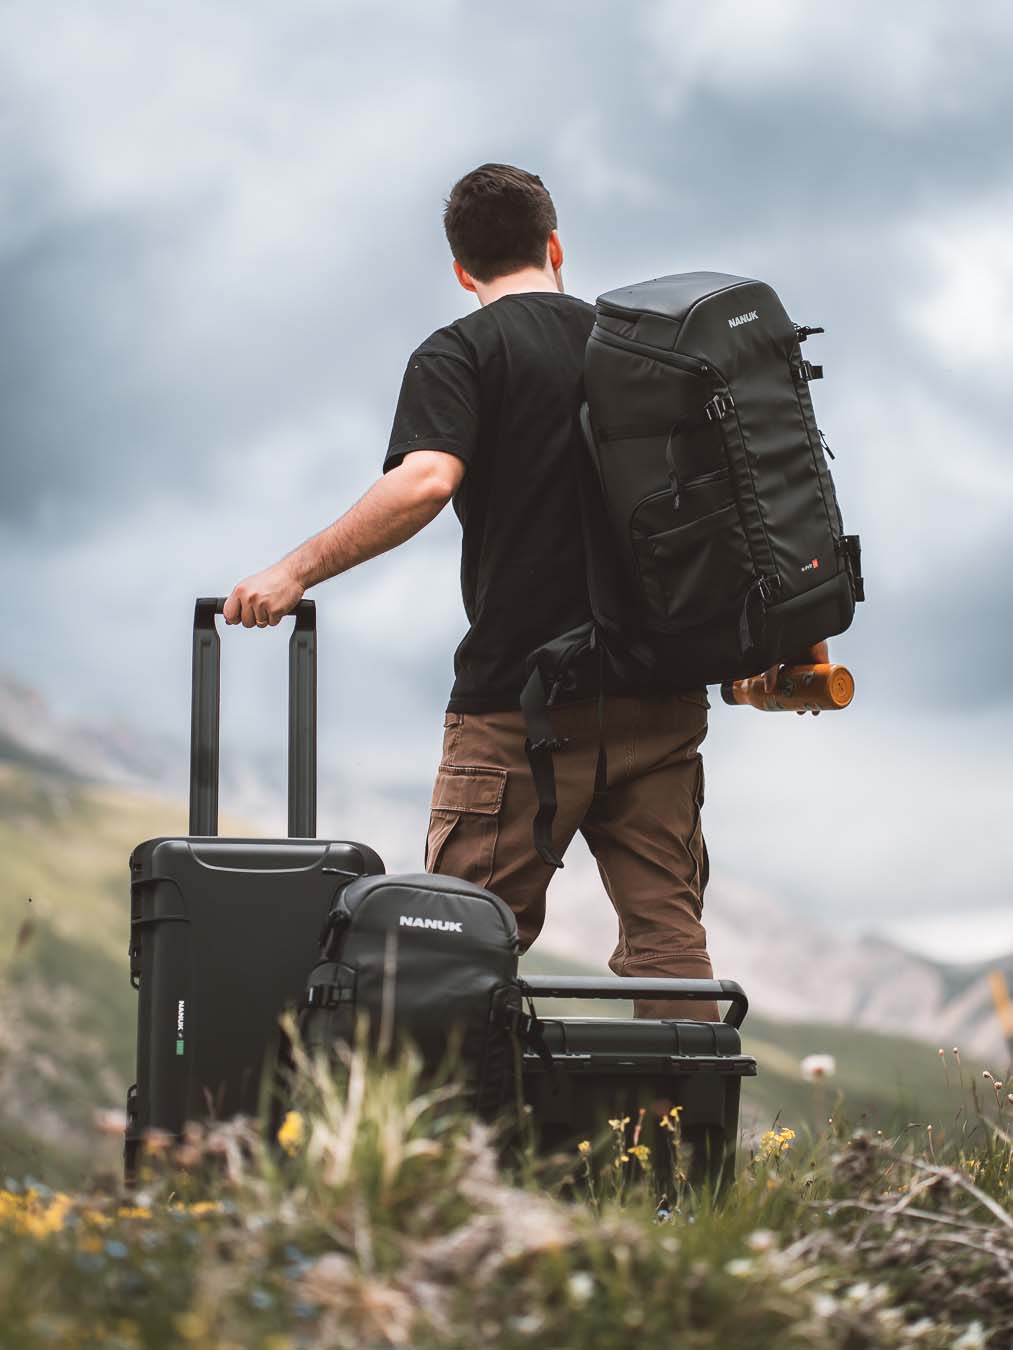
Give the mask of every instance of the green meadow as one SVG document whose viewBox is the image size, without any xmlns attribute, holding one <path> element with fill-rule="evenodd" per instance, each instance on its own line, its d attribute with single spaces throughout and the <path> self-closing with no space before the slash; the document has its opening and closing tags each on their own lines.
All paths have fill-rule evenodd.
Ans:
<svg viewBox="0 0 1013 1350">
<path fill-rule="evenodd" d="M 351 1347 L 671 1347 L 1008 1347 L 1013 1344 L 1013 1226 L 1010 1173 L 1012 1108 L 1001 1066 L 974 1065 L 922 1043 L 817 1023 L 784 1025 L 749 1015 L 743 1046 L 758 1059 L 759 1077 L 744 1082 L 737 1170 L 717 1196 L 690 1183 L 692 1170 L 676 1117 L 648 1157 L 628 1122 L 589 1122 L 581 1149 L 547 1159 L 476 1124 L 455 1104 L 452 1088 L 422 1091 L 410 1061 L 380 1072 L 355 1055 L 334 1076 L 321 1065 L 303 1064 L 298 1105 L 277 1142 L 246 1121 L 193 1130 L 179 1147 L 155 1140 L 137 1190 L 122 1190 L 117 1119 L 132 1072 L 136 996 L 127 979 L 127 855 L 145 837 L 184 828 L 181 807 L 80 783 L 38 765 L 0 766 L 0 1179 L 0 1345 Z M 834 1078 L 806 1082 L 799 1062 L 814 1051 L 835 1056 Z M 553 957 L 530 957 L 527 971 L 578 973 Z M 597 1014 L 624 1010 L 581 1004 L 562 1010 Z"/>
</svg>

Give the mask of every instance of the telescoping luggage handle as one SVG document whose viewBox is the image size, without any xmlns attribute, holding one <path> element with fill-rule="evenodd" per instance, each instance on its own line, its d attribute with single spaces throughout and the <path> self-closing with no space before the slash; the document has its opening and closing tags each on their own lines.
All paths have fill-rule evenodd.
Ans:
<svg viewBox="0 0 1013 1350">
<path fill-rule="evenodd" d="M 749 1007 L 746 994 L 737 982 L 729 980 L 680 978 L 634 977 L 568 977 L 532 976 L 519 980 L 522 994 L 547 998 L 632 999 L 655 999 L 669 997 L 698 1001 L 711 1000 L 728 1000 L 730 1005 L 723 1022 L 737 1028 L 741 1026 Z"/>
<path fill-rule="evenodd" d="M 211 836 L 218 834 L 218 814 L 220 723 L 220 639 L 215 620 L 224 608 L 225 598 L 199 598 L 195 605 L 193 643 L 190 800 L 190 835 Z M 316 717 L 317 687 L 315 602 L 302 599 L 293 612 L 295 623 L 289 646 L 288 805 L 288 835 L 294 838 L 314 838 L 316 833 Z"/>
</svg>

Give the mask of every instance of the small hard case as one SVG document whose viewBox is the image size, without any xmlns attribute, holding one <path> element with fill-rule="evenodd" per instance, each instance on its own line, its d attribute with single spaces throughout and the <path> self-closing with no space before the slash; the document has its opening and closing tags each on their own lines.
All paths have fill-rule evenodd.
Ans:
<svg viewBox="0 0 1013 1350">
<path fill-rule="evenodd" d="M 530 977 L 521 981 L 522 993 L 533 1000 L 672 998 L 731 1001 L 723 1022 L 539 1016 L 547 1054 L 526 1050 L 523 1059 L 524 1099 L 530 1107 L 537 1145 L 541 1153 L 572 1152 L 580 1140 L 596 1141 L 609 1129 L 609 1120 L 629 1123 L 615 1135 L 630 1145 L 639 1124 L 638 1142 L 647 1145 L 660 1182 L 665 1185 L 676 1131 L 691 1183 L 718 1186 L 732 1175 L 736 1151 L 741 1079 L 756 1074 L 756 1060 L 742 1052 L 739 1031 L 749 1005 L 740 985 L 730 980 Z M 660 1126 L 665 1117 L 678 1123 L 675 1130 Z"/>
</svg>

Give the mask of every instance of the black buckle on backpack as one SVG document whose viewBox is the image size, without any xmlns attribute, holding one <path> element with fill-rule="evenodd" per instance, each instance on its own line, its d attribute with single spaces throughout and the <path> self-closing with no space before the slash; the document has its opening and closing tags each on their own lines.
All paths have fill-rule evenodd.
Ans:
<svg viewBox="0 0 1013 1350">
<path fill-rule="evenodd" d="M 722 420 L 734 407 L 733 399 L 728 391 L 719 391 L 704 405 L 704 414 L 708 421 Z"/>
<path fill-rule="evenodd" d="M 823 365 L 815 365 L 804 359 L 801 359 L 798 365 L 798 372 L 801 379 L 807 382 L 814 380 L 823 378 Z"/>
<path fill-rule="evenodd" d="M 305 1003 L 308 1008 L 329 1009 L 351 1000 L 353 991 L 349 988 L 330 983 L 310 986 L 306 991 Z"/>
<path fill-rule="evenodd" d="M 764 602 L 768 604 L 776 602 L 776 597 L 780 592 L 783 582 L 778 574 L 769 574 L 759 578 L 757 588 Z"/>
<path fill-rule="evenodd" d="M 800 343 L 805 341 L 809 336 L 822 333 L 825 331 L 823 327 L 813 327 L 795 324 L 794 327 L 797 341 Z"/>
<path fill-rule="evenodd" d="M 545 702 L 546 709 L 554 707 L 557 697 L 561 692 L 568 693 L 573 691 L 576 687 L 576 673 L 570 668 L 553 680 Z"/>
<path fill-rule="evenodd" d="M 527 995 L 529 1012 L 525 1014 L 522 1009 L 516 1009 L 511 1013 L 508 1024 L 513 1035 L 517 1037 L 524 1049 L 536 1054 L 547 1072 L 554 1091 L 558 1090 L 558 1086 L 555 1063 L 544 1036 L 543 1023 L 536 1013 L 532 999 Z"/>
</svg>

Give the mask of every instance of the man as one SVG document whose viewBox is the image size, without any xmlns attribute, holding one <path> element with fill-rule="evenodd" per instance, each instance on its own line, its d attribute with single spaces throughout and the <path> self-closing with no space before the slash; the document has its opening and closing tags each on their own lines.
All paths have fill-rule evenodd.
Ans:
<svg viewBox="0 0 1013 1350">
<path fill-rule="evenodd" d="M 513 907 L 525 950 L 541 930 L 551 869 L 535 852 L 531 827 L 537 804 L 525 752 L 525 729 L 519 706 L 527 653 L 590 618 L 574 459 L 585 343 L 593 322 L 593 308 L 562 290 L 563 253 L 552 199 L 537 176 L 509 166 L 488 163 L 459 180 L 446 203 L 444 222 L 457 280 L 479 300 L 480 309 L 436 332 L 413 353 L 404 376 L 382 477 L 347 514 L 275 565 L 237 585 L 225 606 L 225 622 L 264 627 L 275 624 L 296 605 L 306 589 L 402 543 L 428 524 L 452 498 L 463 527 L 462 588 L 469 629 L 458 649 L 427 840 L 426 868 L 485 885 Z M 612 689 L 605 700 L 603 731 L 608 767 L 607 795 L 590 816 L 600 735 L 596 686 L 587 679 L 559 701 L 553 721 L 566 746 L 556 757 L 558 807 L 553 840 L 560 854 L 579 829 L 590 847 L 618 917 L 620 938 L 609 964 L 619 975 L 712 977 L 701 914 L 709 864 L 700 821 L 705 788 L 699 747 L 706 734 L 708 701 L 704 689 L 648 698 Z M 639 1001 L 636 1015 L 717 1019 L 715 1003 Z"/>
</svg>

